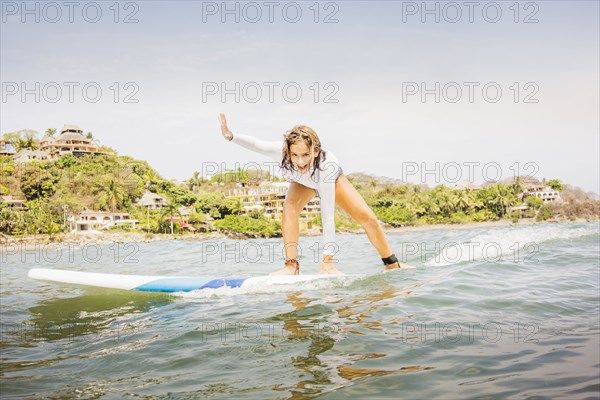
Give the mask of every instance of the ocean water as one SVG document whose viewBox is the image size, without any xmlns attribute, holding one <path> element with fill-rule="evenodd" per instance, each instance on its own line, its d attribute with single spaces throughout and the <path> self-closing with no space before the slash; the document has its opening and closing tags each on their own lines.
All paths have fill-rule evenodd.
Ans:
<svg viewBox="0 0 600 400">
<path fill-rule="evenodd" d="M 80 247 L 57 244 L 30 250 L 7 247 L 1 257 L 1 360 L 0 385 L 2 398 L 116 398 L 249 399 L 428 398 L 451 399 L 557 398 L 580 399 L 600 398 L 600 231 L 598 223 L 566 223 L 395 233 L 387 235 L 395 252 L 416 269 L 384 272 L 377 254 L 365 235 L 338 235 L 337 266 L 348 276 L 295 286 L 226 289 L 173 295 L 86 288 L 29 280 L 26 273 L 31 267 L 60 268 L 80 271 L 164 275 L 258 276 L 280 268 L 281 240 L 255 240 L 169 241 L 148 243 L 92 244 Z M 317 273 L 320 237 L 300 238 L 302 272 Z"/>
</svg>

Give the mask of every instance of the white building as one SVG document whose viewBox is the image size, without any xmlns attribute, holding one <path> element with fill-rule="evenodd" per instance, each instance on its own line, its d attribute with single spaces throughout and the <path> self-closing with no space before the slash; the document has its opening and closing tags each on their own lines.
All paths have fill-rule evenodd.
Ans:
<svg viewBox="0 0 600 400">
<path fill-rule="evenodd" d="M 80 213 L 77 220 L 75 222 L 75 230 L 76 232 L 108 229 L 114 226 L 129 226 L 134 228 L 138 220 L 130 218 L 130 213 L 116 213 L 86 210 Z"/>
<path fill-rule="evenodd" d="M 561 202 L 562 200 L 559 191 L 553 189 L 549 186 L 541 185 L 531 185 L 524 191 L 523 196 L 524 200 L 528 196 L 534 196 L 541 199 L 545 202 Z"/>
</svg>

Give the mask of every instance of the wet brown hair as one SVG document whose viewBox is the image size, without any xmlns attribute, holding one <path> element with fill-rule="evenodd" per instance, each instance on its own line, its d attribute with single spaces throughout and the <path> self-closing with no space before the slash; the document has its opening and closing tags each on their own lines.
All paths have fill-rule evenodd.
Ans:
<svg viewBox="0 0 600 400">
<path fill-rule="evenodd" d="M 314 170 L 311 175 L 311 178 L 317 169 L 320 169 L 320 163 L 326 159 L 326 152 L 322 150 L 320 139 L 313 129 L 304 125 L 296 125 L 289 131 L 284 134 L 284 140 L 282 152 L 282 158 L 281 167 L 289 171 L 293 171 L 293 167 L 290 155 L 290 147 L 295 144 L 302 143 L 306 144 L 310 151 L 311 155 L 314 154 L 314 150 L 318 150 L 318 155 L 314 158 L 313 163 Z"/>
</svg>

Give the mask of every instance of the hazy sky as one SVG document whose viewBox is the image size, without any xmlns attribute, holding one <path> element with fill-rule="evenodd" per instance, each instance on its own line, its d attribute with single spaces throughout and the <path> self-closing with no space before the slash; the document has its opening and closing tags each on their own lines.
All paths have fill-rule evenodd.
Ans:
<svg viewBox="0 0 600 400">
<path fill-rule="evenodd" d="M 426 2 L 383 1 L 287 2 L 210 2 L 190 1 L 76 2 L 72 5 L 42 2 L 1 1 L 1 133 L 27 128 L 40 132 L 74 123 L 120 153 L 146 160 L 166 178 L 187 179 L 194 171 L 207 172 L 216 164 L 231 170 L 239 163 L 268 161 L 221 138 L 216 114 L 226 112 L 232 131 L 276 141 L 295 124 L 307 124 L 316 130 L 325 146 L 337 155 L 345 172 L 363 172 L 429 184 L 454 182 L 469 178 L 476 182 L 530 173 L 539 178 L 557 178 L 590 191 L 600 192 L 599 59 L 599 1 L 471 2 Z"/>
</svg>

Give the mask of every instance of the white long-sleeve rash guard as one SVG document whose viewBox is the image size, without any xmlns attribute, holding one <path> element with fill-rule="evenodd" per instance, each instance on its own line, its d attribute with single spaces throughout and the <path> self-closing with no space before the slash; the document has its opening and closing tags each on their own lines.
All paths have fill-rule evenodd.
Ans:
<svg viewBox="0 0 600 400">
<path fill-rule="evenodd" d="M 321 149 L 326 152 L 326 159 L 320 163 L 320 168 L 315 171 L 314 176 L 310 177 L 314 169 L 312 165 L 307 173 L 301 173 L 296 170 L 291 171 L 279 168 L 284 177 L 310 188 L 314 189 L 318 192 L 320 199 L 321 216 L 323 229 L 323 255 L 334 255 L 338 247 L 335 242 L 335 224 L 334 220 L 335 198 L 335 187 L 336 181 L 342 172 L 337 157 L 327 149 L 323 148 Z M 283 141 L 263 141 L 247 135 L 239 135 L 234 133 L 232 141 L 237 144 L 243 147 L 268 157 L 275 161 L 280 165 L 282 160 Z"/>
</svg>

